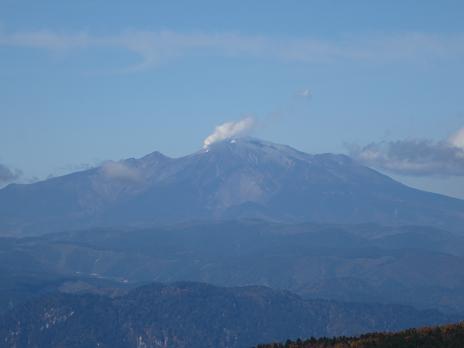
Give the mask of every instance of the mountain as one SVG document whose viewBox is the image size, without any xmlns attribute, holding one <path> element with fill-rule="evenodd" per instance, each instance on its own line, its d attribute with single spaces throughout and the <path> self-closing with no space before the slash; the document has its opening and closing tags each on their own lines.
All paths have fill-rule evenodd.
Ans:
<svg viewBox="0 0 464 348">
<path fill-rule="evenodd" d="M 390 225 L 407 224 L 432 225 L 458 230 L 464 221 L 464 201 L 410 188 L 357 163 L 347 156 L 330 154 L 312 155 L 284 146 L 249 138 L 237 138 L 215 143 L 193 154 L 178 158 L 168 158 L 157 151 L 139 159 L 129 159 L 118 162 L 108 162 L 99 167 L 32 184 L 12 184 L 0 190 L 0 233 L 4 235 L 33 234 L 98 226 L 136 226 L 194 220 L 212 220 L 246 218 L 258 218 L 284 222 L 303 222 L 356 223 L 373 222 Z"/>
<path fill-rule="evenodd" d="M 444 348 L 456 348 L 464 346 L 464 322 L 457 324 L 453 324 L 436 327 L 428 327 L 417 329 L 410 329 L 395 333 L 375 333 L 365 334 L 360 337 L 346 337 L 324 338 L 292 341 L 288 340 L 284 343 L 260 344 L 256 348 L 350 348 L 354 347 L 359 348 L 410 348 L 414 347 L 429 348 L 439 347 Z"/>
<path fill-rule="evenodd" d="M 276 341 L 304 336 L 353 335 L 368 331 L 392 331 L 414 326 L 444 323 L 454 319 L 433 311 L 418 311 L 410 307 L 387 305 L 370 305 L 341 303 L 318 300 L 306 300 L 285 291 L 278 291 L 263 287 L 241 287 L 225 288 L 199 283 L 182 282 L 171 284 L 153 284 L 138 288 L 125 295 L 113 298 L 93 295 L 52 294 L 19 306 L 0 317 L 0 347 L 115 347 L 159 347 L 222 348 L 249 347 L 265 341 Z"/>
<path fill-rule="evenodd" d="M 347 302 L 396 303 L 414 306 L 421 309 L 434 308 L 451 313 L 464 313 L 464 236 L 429 227 L 415 226 L 386 227 L 370 224 L 354 225 L 287 224 L 258 221 L 227 221 L 212 223 L 184 223 L 170 226 L 139 229 L 101 228 L 22 238 L 0 238 L 0 305 L 16 304 L 35 294 L 62 287 L 63 283 L 80 282 L 82 289 L 94 287 L 88 280 L 114 282 L 104 287 L 125 286 L 129 287 L 149 282 L 199 281 L 227 286 L 263 285 L 292 291 L 305 298 L 320 298 Z"/>
</svg>

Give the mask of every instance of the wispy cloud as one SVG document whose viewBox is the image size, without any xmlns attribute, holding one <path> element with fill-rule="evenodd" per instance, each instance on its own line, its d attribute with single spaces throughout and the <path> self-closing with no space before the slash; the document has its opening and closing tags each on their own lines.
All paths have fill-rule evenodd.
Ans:
<svg viewBox="0 0 464 348">
<path fill-rule="evenodd" d="M 351 147 L 350 152 L 351 156 L 360 162 L 373 167 L 399 174 L 423 176 L 434 175 L 445 175 L 464 176 L 464 127 L 444 141 L 420 140 L 409 140 L 387 141 L 369 144 L 363 147 Z"/>
<path fill-rule="evenodd" d="M 312 97 L 312 93 L 310 89 L 306 88 L 307 89 L 303 89 L 297 92 L 296 94 L 298 97 L 307 98 L 308 98 L 308 99 Z"/>
<path fill-rule="evenodd" d="M 97 45 L 102 42 L 98 39 L 90 36 L 84 33 L 74 34 L 60 34 L 52 31 L 42 30 L 43 31 L 7 33 L 0 33 L 0 45 L 5 46 L 15 46 L 22 47 L 39 48 L 51 50 L 57 50 L 81 48 L 87 47 L 93 45 Z"/>
<path fill-rule="evenodd" d="M 125 181 L 132 181 L 136 182 L 142 179 L 139 171 L 135 168 L 130 166 L 122 161 L 117 162 L 113 161 L 108 161 L 103 163 L 100 167 L 100 171 L 105 177 L 109 179 L 113 179 Z"/>
<path fill-rule="evenodd" d="M 454 146 L 460 148 L 464 150 L 464 127 L 462 128 L 453 134 L 449 137 L 448 142 Z"/>
<path fill-rule="evenodd" d="M 140 57 L 140 61 L 131 69 L 145 69 L 173 59 L 191 54 L 218 55 L 262 58 L 305 63 L 344 60 L 383 62 L 406 61 L 432 61 L 438 59 L 464 58 L 464 34 L 454 35 L 438 35 L 422 33 L 408 33 L 362 37 L 347 36 L 339 39 L 324 40 L 307 37 L 300 38 L 273 37 L 244 35 L 237 33 L 184 33 L 172 31 L 126 31 L 120 34 L 111 36 L 100 36 L 87 33 L 77 33 L 67 34 L 44 30 L 43 31 L 6 33 L 0 31 L 0 45 L 14 47 L 26 47 L 56 51 L 66 51 L 87 48 L 114 47 L 134 53 Z"/>
</svg>

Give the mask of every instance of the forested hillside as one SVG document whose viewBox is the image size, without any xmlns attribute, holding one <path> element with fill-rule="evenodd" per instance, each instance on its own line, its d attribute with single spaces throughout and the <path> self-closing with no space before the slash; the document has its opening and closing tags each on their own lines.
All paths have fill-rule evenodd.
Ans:
<svg viewBox="0 0 464 348">
<path fill-rule="evenodd" d="M 130 348 L 135 347 L 158 348 L 162 347 L 179 348 L 238 348 L 249 347 L 267 341 L 282 341 L 288 338 L 315 336 L 353 335 L 371 331 L 392 331 L 412 327 L 451 322 L 453 318 L 434 311 L 420 311 L 408 306 L 343 303 L 320 300 L 305 300 L 289 292 L 254 286 L 224 288 L 201 283 L 152 284 L 135 289 L 124 295 L 115 297 L 86 294 L 76 295 L 57 293 L 29 301 L 0 316 L 0 347 L 14 348 L 45 347 L 87 347 Z"/>
<path fill-rule="evenodd" d="M 357 337 L 313 338 L 302 341 L 303 340 L 291 341 L 289 340 L 285 343 L 262 344 L 257 346 L 257 348 L 375 348 L 452 348 L 459 348 L 464 347 L 464 323 L 435 327 L 431 327 L 416 329 L 410 329 L 396 333 L 375 333 L 367 334 Z"/>
<path fill-rule="evenodd" d="M 288 290 L 307 298 L 319 298 L 347 302 L 394 303 L 409 305 L 424 309 L 434 308 L 447 312 L 464 312 L 464 237 L 434 228 L 417 226 L 386 227 L 372 224 L 354 225 L 282 224 L 252 220 L 211 223 L 193 223 L 170 226 L 156 226 L 144 229 L 91 229 L 84 231 L 41 236 L 40 238 L 0 239 L 0 312 L 6 303 L 17 303 L 31 294 L 59 287 L 64 279 L 83 279 L 87 284 L 89 278 L 114 282 L 126 286 L 137 286 L 141 283 L 159 282 L 196 281 L 228 286 L 261 285 Z M 49 284 L 56 281 L 60 284 Z"/>
</svg>

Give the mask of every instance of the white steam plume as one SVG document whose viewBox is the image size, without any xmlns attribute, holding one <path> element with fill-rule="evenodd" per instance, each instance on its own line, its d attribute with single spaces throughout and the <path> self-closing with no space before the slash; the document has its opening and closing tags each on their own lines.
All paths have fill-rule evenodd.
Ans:
<svg viewBox="0 0 464 348">
<path fill-rule="evenodd" d="M 247 117 L 235 122 L 233 121 L 224 123 L 216 127 L 213 133 L 206 138 L 203 143 L 203 148 L 206 148 L 213 143 L 230 138 L 230 137 L 244 135 L 251 131 L 255 124 L 255 120 L 251 117 Z"/>
</svg>

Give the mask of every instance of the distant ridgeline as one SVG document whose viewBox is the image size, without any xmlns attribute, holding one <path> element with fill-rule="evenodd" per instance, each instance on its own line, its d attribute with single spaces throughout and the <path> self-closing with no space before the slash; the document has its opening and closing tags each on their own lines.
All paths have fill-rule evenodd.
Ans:
<svg viewBox="0 0 464 348">
<path fill-rule="evenodd" d="M 418 347 L 423 348 L 434 348 L 438 347 L 451 348 L 457 348 L 464 347 L 464 321 L 458 324 L 435 327 L 422 328 L 418 329 L 410 329 L 396 333 L 376 333 L 366 334 L 359 337 L 313 338 L 303 341 L 302 340 L 292 341 L 289 340 L 285 343 L 277 343 L 258 345 L 257 348 L 349 348 L 353 347 L 360 348 L 368 348 L 372 347 L 379 348 L 401 348 L 403 347 L 414 348 Z"/>
<path fill-rule="evenodd" d="M 201 283 L 182 282 L 169 284 L 152 284 L 140 287 L 120 296 L 103 296 L 99 295 L 54 293 L 23 303 L 0 316 L 0 348 L 55 347 L 78 348 L 85 347 L 116 348 L 164 348 L 235 348 L 252 347 L 262 342 L 282 341 L 311 336 L 317 337 L 351 335 L 375 331 L 397 331 L 410 327 L 419 327 L 454 322 L 454 318 L 435 311 L 420 311 L 408 306 L 345 303 L 321 300 L 305 300 L 289 292 L 254 286 L 242 287 L 219 287 Z"/>
</svg>

